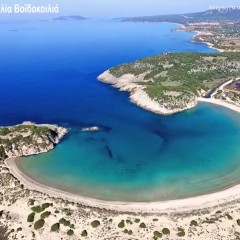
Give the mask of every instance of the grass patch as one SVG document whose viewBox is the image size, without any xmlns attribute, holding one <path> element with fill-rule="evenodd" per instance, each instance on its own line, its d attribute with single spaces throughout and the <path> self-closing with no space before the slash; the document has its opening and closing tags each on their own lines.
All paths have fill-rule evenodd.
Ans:
<svg viewBox="0 0 240 240">
<path fill-rule="evenodd" d="M 9 128 L 5 127 L 1 127 L 0 130 L 0 135 L 3 136 L 4 136 L 10 133 L 10 132 Z"/>
</svg>

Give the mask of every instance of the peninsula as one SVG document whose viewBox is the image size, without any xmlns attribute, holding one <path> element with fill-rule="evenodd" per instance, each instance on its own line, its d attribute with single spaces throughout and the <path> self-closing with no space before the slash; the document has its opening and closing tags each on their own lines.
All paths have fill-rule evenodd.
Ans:
<svg viewBox="0 0 240 240">
<path fill-rule="evenodd" d="M 180 14 L 163 15 L 136 17 L 122 18 L 122 21 L 139 22 L 170 22 L 179 24 L 183 27 L 175 31 L 184 31 L 195 32 L 197 33 L 194 38 L 195 42 L 206 43 L 212 48 L 216 49 L 220 51 L 240 51 L 240 18 L 239 20 L 240 12 L 240 8 L 228 8 L 220 9 L 214 8 L 203 12 Z"/>
<path fill-rule="evenodd" d="M 195 53 L 167 53 L 156 56 L 143 59 L 135 62 L 114 67 L 105 72 L 98 77 L 99 80 L 111 84 L 122 91 L 126 91 L 130 92 L 130 97 L 131 101 L 142 107 L 155 113 L 164 114 L 171 114 L 195 107 L 199 98 L 206 96 L 226 82 L 237 83 L 240 75 L 240 53 L 235 53 L 230 53 L 207 54 Z M 239 105 L 240 96 L 239 91 L 235 88 L 230 88 L 218 92 L 217 98 Z"/>
</svg>

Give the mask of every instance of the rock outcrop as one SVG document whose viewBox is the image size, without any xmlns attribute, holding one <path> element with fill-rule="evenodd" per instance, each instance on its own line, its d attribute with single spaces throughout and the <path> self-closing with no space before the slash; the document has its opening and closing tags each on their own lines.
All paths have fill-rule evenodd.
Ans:
<svg viewBox="0 0 240 240">
<path fill-rule="evenodd" d="M 54 125 L 43 124 L 39 125 L 29 122 L 25 122 L 22 124 L 10 127 L 0 127 L 0 158 L 2 159 L 16 157 L 27 156 L 47 152 L 53 149 L 60 141 L 65 135 L 68 131 L 68 129 Z"/>
</svg>

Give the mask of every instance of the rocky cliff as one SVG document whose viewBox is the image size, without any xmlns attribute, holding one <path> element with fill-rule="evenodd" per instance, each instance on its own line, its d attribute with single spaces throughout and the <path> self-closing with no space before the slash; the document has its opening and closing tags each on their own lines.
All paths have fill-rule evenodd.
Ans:
<svg viewBox="0 0 240 240">
<path fill-rule="evenodd" d="M 43 124 L 39 125 L 29 122 L 25 122 L 22 124 L 10 127 L 0 127 L 0 159 L 32 155 L 47 152 L 53 149 L 60 141 L 65 135 L 68 131 L 67 129 L 54 125 Z"/>
</svg>

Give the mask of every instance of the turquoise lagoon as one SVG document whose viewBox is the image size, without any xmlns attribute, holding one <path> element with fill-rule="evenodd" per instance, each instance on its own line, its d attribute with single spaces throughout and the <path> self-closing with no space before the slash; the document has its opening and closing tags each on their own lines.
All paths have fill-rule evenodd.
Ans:
<svg viewBox="0 0 240 240">
<path fill-rule="evenodd" d="M 200 104 L 196 109 L 172 116 L 155 119 L 148 119 L 145 127 L 137 126 L 133 123 L 118 124 L 110 130 L 97 133 L 84 133 L 79 129 L 72 129 L 69 135 L 55 150 L 49 153 L 20 159 L 18 163 L 21 169 L 26 173 L 41 182 L 58 188 L 94 198 L 109 200 L 134 201 L 156 201 L 190 197 L 223 189 L 238 183 L 240 179 L 240 123 L 240 114 L 231 111 L 220 107 L 207 104 Z"/>
<path fill-rule="evenodd" d="M 27 120 L 39 123 L 55 123 L 70 128 L 70 132 L 54 150 L 48 153 L 19 159 L 18 164 L 23 172 L 34 179 L 47 185 L 84 196 L 100 199 L 118 201 L 157 201 L 190 197 L 224 189 L 240 183 L 240 114 L 219 106 L 201 103 L 194 109 L 170 116 L 160 116 L 144 110 L 129 102 L 128 95 L 98 81 L 97 76 L 107 69 L 118 64 L 169 51 L 215 52 L 205 45 L 192 42 L 193 33 L 176 32 L 172 31 L 178 25 L 165 23 L 122 23 L 118 21 L 89 20 L 81 22 L 39 22 L 7 23 L 1 24 L 0 35 L 1 39 L 0 74 L 1 93 L 0 98 L 0 125 L 15 124 Z M 101 131 L 94 133 L 80 131 L 84 126 L 101 126 Z"/>
</svg>

